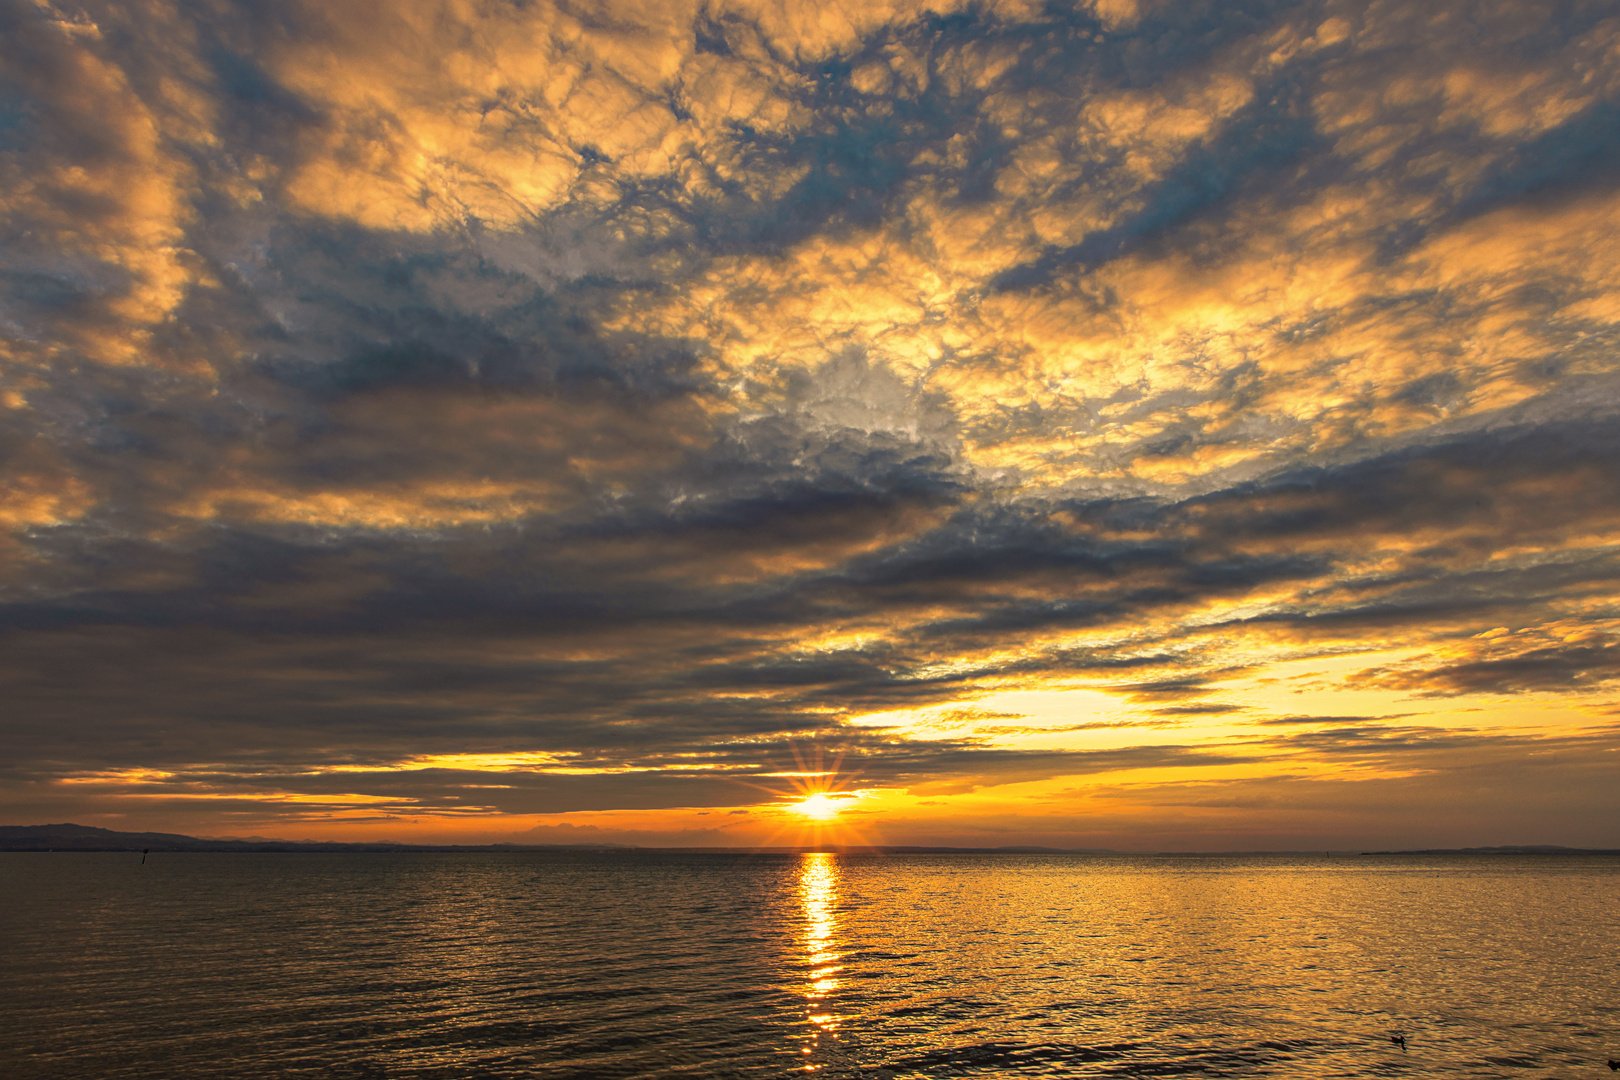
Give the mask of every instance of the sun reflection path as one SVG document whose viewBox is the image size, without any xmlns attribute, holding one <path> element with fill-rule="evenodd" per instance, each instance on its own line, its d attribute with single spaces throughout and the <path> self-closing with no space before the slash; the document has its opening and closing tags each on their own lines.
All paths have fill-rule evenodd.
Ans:
<svg viewBox="0 0 1620 1080">
<path fill-rule="evenodd" d="M 814 1025 L 810 1045 L 804 1048 L 804 1054 L 813 1054 L 823 1034 L 831 1035 L 836 1032 L 838 1018 L 831 1008 L 830 997 L 839 987 L 840 954 L 837 950 L 835 905 L 837 901 L 838 868 L 835 854 L 812 853 L 801 856 L 799 886 L 803 917 L 801 940 L 809 970 L 809 981 L 804 991 L 810 1023 Z M 814 1071 L 821 1067 L 812 1060 L 804 1071 Z"/>
</svg>

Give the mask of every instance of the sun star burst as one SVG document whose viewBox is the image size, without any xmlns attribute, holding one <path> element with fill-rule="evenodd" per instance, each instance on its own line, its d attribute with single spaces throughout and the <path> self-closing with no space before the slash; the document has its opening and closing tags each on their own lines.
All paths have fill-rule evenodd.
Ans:
<svg viewBox="0 0 1620 1080">
<path fill-rule="evenodd" d="M 810 819 L 826 821 L 836 818 L 840 809 L 838 802 L 824 793 L 818 792 L 809 795 L 799 802 L 789 807 L 795 812 Z"/>
</svg>

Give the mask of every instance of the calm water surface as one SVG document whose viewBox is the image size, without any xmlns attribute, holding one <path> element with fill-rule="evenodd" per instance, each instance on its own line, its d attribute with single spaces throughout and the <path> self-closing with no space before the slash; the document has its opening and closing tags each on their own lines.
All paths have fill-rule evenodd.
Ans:
<svg viewBox="0 0 1620 1080">
<path fill-rule="evenodd" d="M 0 1073 L 23 1078 L 382 1077 L 864 1077 L 1023 1076 L 1597 1077 L 1620 1055 L 1620 859 L 1592 857 L 1223 857 L 913 856 L 164 854 L 1 854 Z"/>
</svg>

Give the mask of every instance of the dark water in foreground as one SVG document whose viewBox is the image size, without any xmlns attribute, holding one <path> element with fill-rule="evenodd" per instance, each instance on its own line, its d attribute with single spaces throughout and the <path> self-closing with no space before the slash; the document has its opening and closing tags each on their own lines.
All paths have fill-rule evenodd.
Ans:
<svg viewBox="0 0 1620 1080">
<path fill-rule="evenodd" d="M 156 855 L 0 854 L 0 1072 L 9 1077 L 326 1077 L 957 1076 L 1599 1077 L 1620 1050 L 1620 859 L 1533 857 L 1254 857 L 514 855 Z M 1406 1053 L 1388 1038 L 1406 1032 Z"/>
</svg>

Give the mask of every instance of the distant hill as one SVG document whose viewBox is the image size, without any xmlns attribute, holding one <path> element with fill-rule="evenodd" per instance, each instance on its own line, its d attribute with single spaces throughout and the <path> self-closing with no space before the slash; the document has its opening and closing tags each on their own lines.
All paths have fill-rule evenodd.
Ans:
<svg viewBox="0 0 1620 1080">
<path fill-rule="evenodd" d="M 30 826 L 0 826 L 0 851 L 73 851 L 238 852 L 434 852 L 536 850 L 615 850 L 619 845 L 419 845 L 384 842 L 351 843 L 306 841 L 212 839 L 156 832 L 122 832 L 69 823 Z"/>
</svg>

